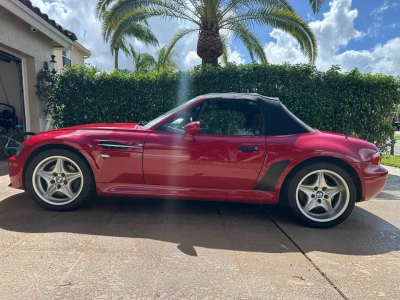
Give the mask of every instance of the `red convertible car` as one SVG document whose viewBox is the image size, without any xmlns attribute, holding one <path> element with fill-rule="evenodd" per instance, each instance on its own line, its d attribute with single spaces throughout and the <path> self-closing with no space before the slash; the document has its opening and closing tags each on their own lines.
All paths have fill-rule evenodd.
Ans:
<svg viewBox="0 0 400 300">
<path fill-rule="evenodd" d="M 38 204 L 50 210 L 71 210 L 82 204 L 89 195 L 95 192 L 102 196 L 118 196 L 230 201 L 274 204 L 280 202 L 287 203 L 294 214 L 303 224 L 315 227 L 330 227 L 340 223 L 350 215 L 356 202 L 370 199 L 380 192 L 387 180 L 388 172 L 379 165 L 380 155 L 376 146 L 365 141 L 343 135 L 314 130 L 297 118 L 277 99 L 254 94 L 223 93 L 200 96 L 183 104 L 142 126 L 134 123 L 93 124 L 76 126 L 41 133 L 25 141 L 15 156 L 9 159 L 10 187 L 27 190 Z"/>
</svg>

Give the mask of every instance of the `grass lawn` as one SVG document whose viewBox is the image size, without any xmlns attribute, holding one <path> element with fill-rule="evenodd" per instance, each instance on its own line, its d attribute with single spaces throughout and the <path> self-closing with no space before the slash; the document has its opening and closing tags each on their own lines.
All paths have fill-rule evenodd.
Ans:
<svg viewBox="0 0 400 300">
<path fill-rule="evenodd" d="M 397 140 L 400 140 L 400 136 L 395 136 L 396 141 Z"/>
<path fill-rule="evenodd" d="M 381 158 L 380 163 L 383 165 L 393 166 L 396 167 L 400 167 L 400 156 L 398 155 L 383 155 Z"/>
</svg>

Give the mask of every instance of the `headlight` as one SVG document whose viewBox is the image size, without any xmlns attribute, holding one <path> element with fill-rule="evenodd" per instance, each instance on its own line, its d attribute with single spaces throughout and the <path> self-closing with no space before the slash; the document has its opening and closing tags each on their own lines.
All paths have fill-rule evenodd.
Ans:
<svg viewBox="0 0 400 300">
<path fill-rule="evenodd" d="M 14 156 L 18 156 L 24 147 L 24 146 L 22 143 L 18 148 Z"/>
</svg>

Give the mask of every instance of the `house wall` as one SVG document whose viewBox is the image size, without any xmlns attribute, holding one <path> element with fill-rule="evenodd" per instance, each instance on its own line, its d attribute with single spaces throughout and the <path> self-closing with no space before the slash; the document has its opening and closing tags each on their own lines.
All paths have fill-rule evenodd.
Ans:
<svg viewBox="0 0 400 300">
<path fill-rule="evenodd" d="M 27 119 L 27 130 L 36 132 L 40 132 L 40 120 L 43 116 L 43 108 L 38 98 L 37 98 L 35 89 L 37 72 L 44 66 L 44 62 L 51 60 L 50 55 L 53 54 L 53 40 L 39 32 L 31 33 L 31 26 L 4 9 L 0 7 L 0 49 L 6 52 L 10 50 L 10 53 L 18 56 L 24 59 L 23 68 L 25 96 L 26 109 L 29 116 Z"/>
<path fill-rule="evenodd" d="M 84 66 L 85 65 L 84 58 L 84 54 L 81 52 L 75 47 L 73 51 L 71 53 L 71 57 L 72 65 Z"/>
<path fill-rule="evenodd" d="M 11 105 L 15 108 L 15 112 L 18 118 L 19 124 L 22 124 L 23 120 L 23 113 L 21 105 L 20 97 L 19 78 L 17 64 L 12 61 L 9 63 L 0 60 L 0 79 L 4 86 L 4 91 L 2 86 L 0 82 L 0 102 L 5 103 Z M 5 108 L 4 106 L 0 106 L 1 110 Z"/>
<path fill-rule="evenodd" d="M 56 63 L 57 61 L 55 68 L 59 74 L 60 71 L 61 73 L 62 67 L 63 69 L 62 60 L 62 50 L 53 49 L 53 53 L 56 57 L 55 58 Z M 50 69 L 52 67 L 51 64 L 49 65 Z"/>
<path fill-rule="evenodd" d="M 84 54 L 81 52 L 75 47 L 74 50 L 71 50 L 71 63 L 72 67 L 73 65 L 84 66 L 85 62 L 84 61 Z M 62 63 L 62 50 L 54 49 L 54 55 L 56 55 L 55 61 L 56 60 L 57 61 L 56 65 L 56 69 L 58 72 L 62 71 L 63 66 Z"/>
</svg>

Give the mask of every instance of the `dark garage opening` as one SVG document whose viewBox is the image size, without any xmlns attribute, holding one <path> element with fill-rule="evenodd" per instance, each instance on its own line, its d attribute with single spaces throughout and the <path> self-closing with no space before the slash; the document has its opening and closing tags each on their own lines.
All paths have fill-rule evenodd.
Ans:
<svg viewBox="0 0 400 300">
<path fill-rule="evenodd" d="M 22 74 L 22 63 L 20 58 L 0 50 L 0 128 L 7 131 L 11 129 L 16 125 L 23 125 L 25 130 L 25 112 L 23 95 Z"/>
</svg>

